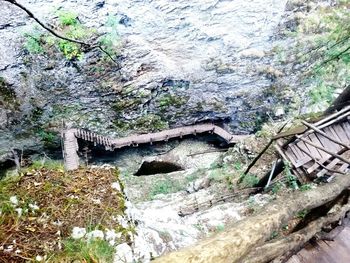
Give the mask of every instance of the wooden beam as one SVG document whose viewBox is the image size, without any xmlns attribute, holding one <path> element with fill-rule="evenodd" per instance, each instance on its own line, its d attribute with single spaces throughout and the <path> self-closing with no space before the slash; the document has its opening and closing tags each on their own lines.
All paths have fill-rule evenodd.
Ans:
<svg viewBox="0 0 350 263">
<path fill-rule="evenodd" d="M 304 138 L 301 137 L 297 139 L 301 140 L 306 143 L 312 146 L 325 152 L 346 163 L 350 164 L 350 161 L 344 158 L 336 153 L 329 151 L 309 141 L 304 139 Z"/>
<path fill-rule="evenodd" d="M 311 124 L 306 122 L 307 121 L 302 121 L 302 123 L 306 126 L 310 128 L 316 132 L 320 134 L 325 137 L 331 141 L 340 145 L 348 149 L 349 151 L 350 149 L 350 147 L 342 142 L 334 138 L 329 136 L 324 132 L 319 129 L 315 126 Z"/>
</svg>

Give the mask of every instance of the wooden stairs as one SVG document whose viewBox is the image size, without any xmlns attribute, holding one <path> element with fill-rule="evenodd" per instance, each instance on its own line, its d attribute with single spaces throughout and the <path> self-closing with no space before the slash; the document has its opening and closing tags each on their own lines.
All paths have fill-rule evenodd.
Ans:
<svg viewBox="0 0 350 263">
<path fill-rule="evenodd" d="M 82 129 L 67 129 L 62 133 L 64 148 L 64 157 L 66 170 L 74 170 L 79 167 L 78 146 L 77 138 L 94 143 L 95 146 L 98 145 L 104 146 L 106 150 L 113 151 L 113 150 L 131 146 L 136 146 L 148 143 L 152 144 L 155 142 L 167 141 L 173 138 L 181 138 L 187 135 L 194 135 L 206 133 L 215 134 L 225 140 L 229 144 L 234 144 L 247 137 L 246 135 L 233 135 L 222 128 L 213 124 L 197 124 L 199 125 L 186 126 L 178 128 L 170 129 L 158 132 L 138 135 L 132 135 L 127 137 L 114 139 L 92 132 Z"/>
</svg>

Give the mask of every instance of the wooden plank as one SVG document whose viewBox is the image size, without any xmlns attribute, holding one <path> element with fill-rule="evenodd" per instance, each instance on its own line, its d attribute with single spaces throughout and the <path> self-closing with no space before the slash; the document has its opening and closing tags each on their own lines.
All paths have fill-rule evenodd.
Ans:
<svg viewBox="0 0 350 263">
<path fill-rule="evenodd" d="M 288 148 L 286 151 L 284 151 L 285 154 L 288 158 L 294 167 L 298 166 L 297 165 L 297 158 L 289 147 Z"/>
<path fill-rule="evenodd" d="M 344 163 L 340 161 L 340 160 L 336 158 L 334 159 L 327 165 L 325 166 L 329 169 L 333 169 L 338 163 L 342 163 L 342 164 Z M 328 173 L 330 172 L 326 169 L 323 169 L 323 170 L 318 173 L 317 172 L 317 177 L 319 177 L 323 176 Z"/>
<path fill-rule="evenodd" d="M 319 159 L 323 157 L 322 156 L 319 152 L 317 148 L 311 145 L 306 143 L 308 150 L 309 148 L 310 153 L 315 159 Z M 313 139 L 314 135 L 315 134 L 310 134 L 312 135 L 306 136 L 304 139 L 312 143 L 313 143 L 312 137 Z M 310 137 L 311 136 L 311 139 Z"/>
<path fill-rule="evenodd" d="M 306 171 L 306 173 L 311 174 L 308 170 L 310 167 L 314 167 L 313 168 L 312 172 L 313 171 L 319 168 L 319 164 L 314 161 L 310 156 L 308 156 L 309 160 L 308 162 L 305 162 L 301 165 L 303 165 Z M 308 155 L 304 152 L 306 152 L 311 155 L 310 151 L 306 144 L 302 141 L 300 141 L 295 145 L 306 155 Z"/>
<path fill-rule="evenodd" d="M 297 158 L 299 159 L 303 159 L 305 156 L 300 150 L 300 149 L 293 144 L 290 144 L 289 147 Z"/>
<path fill-rule="evenodd" d="M 320 141 L 316 134 L 314 133 L 315 134 L 310 134 L 309 138 L 310 138 L 313 143 L 321 147 L 321 148 L 325 148 Z M 328 153 L 321 151 L 318 149 L 317 150 L 320 155 L 320 159 L 330 157 L 330 155 Z"/>
<path fill-rule="evenodd" d="M 281 155 L 283 159 L 287 162 L 291 162 L 289 159 L 278 145 L 274 145 L 274 147 L 280 155 L 280 157 Z"/>
<path fill-rule="evenodd" d="M 314 165 L 308 168 L 307 169 L 307 173 L 311 174 L 312 173 L 319 168 L 319 164 L 315 163 Z M 323 164 L 330 158 L 324 158 L 318 161 L 321 163 Z"/>
<path fill-rule="evenodd" d="M 301 168 L 296 168 L 298 169 L 293 169 L 292 171 L 295 176 L 296 176 L 299 181 L 299 182 L 303 184 L 308 182 L 309 181 L 306 174 L 305 173 Z"/>
<path fill-rule="evenodd" d="M 349 167 L 349 165 L 345 163 L 343 163 L 341 167 L 340 166 L 339 171 L 343 172 L 347 172 L 346 171 Z"/>
<path fill-rule="evenodd" d="M 310 154 L 311 154 L 310 149 L 309 150 L 308 145 L 307 145 L 302 141 L 298 141 L 296 145 L 302 150 L 300 151 L 304 151 Z"/>
<path fill-rule="evenodd" d="M 311 158 L 302 152 L 295 144 L 291 144 L 289 147 L 297 158 L 296 163 L 296 168 L 298 168 L 304 165 L 305 163 L 310 162 Z"/>
<path fill-rule="evenodd" d="M 332 151 L 337 152 L 339 151 L 339 147 L 335 143 L 331 141 L 327 138 L 322 135 L 319 134 L 317 135 L 322 144 L 323 144 L 324 148 L 330 149 Z M 328 135 L 330 134 L 328 133 L 327 133 Z"/>
<path fill-rule="evenodd" d="M 333 129 L 337 134 L 340 140 L 346 144 L 349 145 L 350 140 L 349 139 L 346 134 L 341 125 L 336 124 L 336 125 L 333 126 Z"/>
<path fill-rule="evenodd" d="M 346 121 L 346 122 L 341 123 L 341 125 L 343 128 L 349 140 L 350 140 L 350 126 L 349 122 Z"/>
<path fill-rule="evenodd" d="M 328 134 L 334 138 L 338 140 L 342 140 L 341 139 L 338 135 L 333 128 L 333 125 L 326 128 L 326 130 L 328 130 L 327 134 Z"/>
</svg>

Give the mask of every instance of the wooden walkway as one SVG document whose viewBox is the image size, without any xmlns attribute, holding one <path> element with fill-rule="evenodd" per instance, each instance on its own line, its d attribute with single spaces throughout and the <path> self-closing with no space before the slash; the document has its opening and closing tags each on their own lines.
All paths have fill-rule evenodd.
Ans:
<svg viewBox="0 0 350 263">
<path fill-rule="evenodd" d="M 104 146 L 106 150 L 114 151 L 113 150 L 131 146 L 137 146 L 140 144 L 144 144 L 148 143 L 152 144 L 155 142 L 167 141 L 173 138 L 182 138 L 183 136 L 207 133 L 215 134 L 225 140 L 229 144 L 233 144 L 238 142 L 247 137 L 246 135 L 233 135 L 220 127 L 213 124 L 198 124 L 200 125 L 195 125 L 165 130 L 160 132 L 137 135 L 132 135 L 127 137 L 114 139 L 81 129 L 68 129 L 63 132 L 64 152 L 65 166 L 67 170 L 73 170 L 78 168 L 79 164 L 79 159 L 77 154 L 78 148 L 77 138 L 94 143 L 95 146 L 98 145 Z"/>
<path fill-rule="evenodd" d="M 303 134 L 295 136 L 294 140 L 285 142 L 284 139 L 277 140 L 276 148 L 282 157 L 292 165 L 293 171 L 301 182 L 305 182 L 316 178 L 325 177 L 328 181 L 338 174 L 344 174 L 348 169 L 350 162 L 350 107 L 347 107 L 342 110 L 321 120 L 315 124 L 311 124 L 304 121 L 303 124 L 308 128 Z"/>
<path fill-rule="evenodd" d="M 346 227 L 333 241 L 329 241 L 319 240 L 313 243 L 308 242 L 304 248 L 290 258 L 286 263 L 350 263 L 350 228 Z"/>
</svg>

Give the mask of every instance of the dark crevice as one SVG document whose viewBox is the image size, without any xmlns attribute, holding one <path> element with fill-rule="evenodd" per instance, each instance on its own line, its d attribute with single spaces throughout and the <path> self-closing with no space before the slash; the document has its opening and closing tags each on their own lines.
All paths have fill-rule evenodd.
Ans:
<svg viewBox="0 0 350 263">
<path fill-rule="evenodd" d="M 146 175 L 161 174 L 170 173 L 172 172 L 184 170 L 183 169 L 180 165 L 170 162 L 162 161 L 150 161 L 152 162 L 144 161 L 138 171 L 133 175 L 138 176 Z"/>
</svg>

